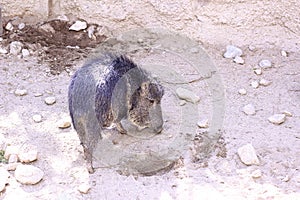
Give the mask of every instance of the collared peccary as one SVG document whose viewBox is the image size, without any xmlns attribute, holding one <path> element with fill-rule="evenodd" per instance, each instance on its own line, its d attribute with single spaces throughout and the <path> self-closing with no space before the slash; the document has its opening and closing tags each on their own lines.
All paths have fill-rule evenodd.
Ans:
<svg viewBox="0 0 300 200">
<path fill-rule="evenodd" d="M 94 148 L 101 136 L 101 132 L 103 128 L 108 127 L 114 122 L 119 133 L 125 133 L 130 130 L 124 129 L 122 124 L 126 123 L 127 127 L 135 127 L 131 130 L 140 131 L 144 130 L 156 133 L 161 132 L 163 124 L 162 113 L 160 104 L 164 91 L 163 87 L 144 70 L 139 67 L 127 57 L 122 55 L 106 54 L 90 60 L 76 72 L 72 78 L 69 88 L 68 98 L 69 102 L 69 109 L 73 125 L 78 134 L 80 140 L 84 150 L 85 157 L 88 163 L 88 168 L 91 173 L 93 172 L 92 158 Z"/>
</svg>

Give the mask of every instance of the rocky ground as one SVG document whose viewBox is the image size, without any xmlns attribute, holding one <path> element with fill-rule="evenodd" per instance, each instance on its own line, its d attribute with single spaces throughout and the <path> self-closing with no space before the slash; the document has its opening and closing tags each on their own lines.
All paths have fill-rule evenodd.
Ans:
<svg viewBox="0 0 300 200">
<path fill-rule="evenodd" d="M 58 21 L 44 22 L 34 26 L 6 21 L 5 30 L 0 46 L 0 86 L 1 90 L 0 107 L 0 140 L 1 154 L 0 181 L 1 199 L 100 199 L 163 199 L 300 199 L 300 134 L 300 105 L 299 36 L 294 35 L 287 39 L 282 37 L 283 43 L 266 43 L 262 37 L 254 38 L 252 43 L 243 42 L 241 38 L 246 36 L 251 37 L 252 32 L 245 29 L 238 30 L 244 34 L 234 32 L 232 37 L 237 36 L 235 42 L 212 42 L 212 35 L 200 41 L 216 67 L 216 72 L 221 78 L 225 105 L 221 136 L 215 144 L 214 152 L 204 159 L 200 156 L 206 130 L 211 128 L 213 112 L 212 92 L 209 87 L 210 76 L 202 79 L 195 75 L 186 61 L 169 52 L 147 51 L 131 52 L 130 56 L 138 63 L 157 63 L 163 66 L 169 66 L 184 79 L 195 80 L 189 82 L 192 92 L 192 98 L 197 98 L 198 116 L 191 116 L 195 123 L 191 121 L 193 128 L 190 134 L 191 138 L 186 140 L 187 147 L 180 152 L 181 156 L 169 169 L 151 176 L 135 175 L 121 175 L 116 166 L 100 166 L 94 174 L 88 174 L 79 140 L 74 129 L 70 125 L 68 113 L 67 92 L 70 77 L 92 50 L 110 36 L 107 30 L 95 24 L 85 27 L 84 23 L 78 23 L 76 28 L 85 30 L 68 30 L 75 23 Z M 178 125 L 184 106 L 191 105 L 184 96 L 183 101 L 178 98 L 180 91 L 168 89 L 163 104 L 166 122 L 161 136 L 164 140 L 154 146 L 167 145 L 176 137 Z M 274 41 L 278 37 L 275 26 L 273 30 L 268 30 L 268 41 Z M 163 80 L 166 86 L 175 79 Z M 104 152 L 106 157 L 115 156 L 109 152 Z M 127 147 L 130 141 L 120 148 Z"/>
</svg>

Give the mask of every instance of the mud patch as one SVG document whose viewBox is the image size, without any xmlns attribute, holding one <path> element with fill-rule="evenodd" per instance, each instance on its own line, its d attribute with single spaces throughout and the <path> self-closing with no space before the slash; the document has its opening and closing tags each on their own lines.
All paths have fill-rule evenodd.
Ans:
<svg viewBox="0 0 300 200">
<path fill-rule="evenodd" d="M 96 24 L 87 24 L 88 28 L 85 30 L 79 31 L 70 31 L 69 27 L 74 23 L 69 21 L 55 20 L 40 23 L 33 25 L 27 25 L 22 29 L 20 31 L 16 25 L 12 31 L 5 31 L 2 37 L 5 40 L 1 43 L 7 46 L 14 41 L 19 41 L 23 43 L 24 47 L 32 51 L 32 54 L 36 54 L 40 63 L 46 63 L 49 65 L 51 74 L 58 74 L 64 70 L 67 70 L 78 61 L 86 57 L 90 53 L 92 48 L 94 48 L 107 38 L 104 34 L 100 33 L 104 28 Z M 89 35 L 87 30 L 90 28 L 94 31 Z"/>
</svg>

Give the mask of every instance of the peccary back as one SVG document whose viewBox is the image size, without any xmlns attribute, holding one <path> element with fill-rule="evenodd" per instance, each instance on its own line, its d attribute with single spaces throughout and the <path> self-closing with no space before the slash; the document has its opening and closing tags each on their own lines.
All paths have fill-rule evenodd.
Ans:
<svg viewBox="0 0 300 200">
<path fill-rule="evenodd" d="M 148 75 L 148 73 L 139 67 L 127 57 L 108 54 L 91 60 L 88 62 L 74 74 L 70 83 L 68 96 L 69 102 L 69 109 L 73 125 L 78 134 L 80 141 L 83 146 L 85 155 L 90 164 L 89 170 L 92 171 L 92 156 L 93 150 L 99 138 L 101 138 L 101 130 L 115 122 L 117 128 L 120 133 L 125 133 L 130 130 L 123 129 L 123 123 L 135 128 L 134 130 L 139 131 L 144 129 L 157 133 L 161 131 L 163 123 L 162 114 L 160 104 L 161 99 L 164 93 L 163 87 Z"/>
</svg>

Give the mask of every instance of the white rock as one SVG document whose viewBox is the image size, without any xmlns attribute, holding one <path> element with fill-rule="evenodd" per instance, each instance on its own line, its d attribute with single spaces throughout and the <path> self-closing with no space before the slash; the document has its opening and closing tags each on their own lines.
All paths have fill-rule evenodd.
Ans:
<svg viewBox="0 0 300 200">
<path fill-rule="evenodd" d="M 271 83 L 272 82 L 265 79 L 261 79 L 259 82 L 259 85 L 266 86 L 270 85 Z"/>
<path fill-rule="evenodd" d="M 255 46 L 251 45 L 249 45 L 248 48 L 250 51 L 254 51 L 256 49 Z"/>
<path fill-rule="evenodd" d="M 8 171 L 15 171 L 18 165 L 22 165 L 21 164 L 20 162 L 17 162 L 13 163 L 9 163 L 5 165 L 5 169 Z"/>
<path fill-rule="evenodd" d="M 8 163 L 17 163 L 18 161 L 18 155 L 14 154 L 12 154 L 9 156 Z"/>
<path fill-rule="evenodd" d="M 6 30 L 11 31 L 14 29 L 13 24 L 10 22 L 8 22 L 5 27 Z"/>
<path fill-rule="evenodd" d="M 71 127 L 71 123 L 68 121 L 63 121 L 65 122 L 60 122 L 58 126 L 60 129 L 65 129 Z"/>
<path fill-rule="evenodd" d="M 62 21 L 69 21 L 69 18 L 65 15 L 60 15 L 56 18 Z"/>
<path fill-rule="evenodd" d="M 27 90 L 25 89 L 16 89 L 14 93 L 15 93 L 15 95 L 19 96 L 23 96 L 28 94 Z"/>
<path fill-rule="evenodd" d="M 29 56 L 30 54 L 29 50 L 27 49 L 22 49 L 21 54 L 22 52 L 22 57 L 24 58 Z"/>
<path fill-rule="evenodd" d="M 251 174 L 252 177 L 255 178 L 260 178 L 262 175 L 262 173 L 260 169 L 256 169 L 258 170 L 254 170 Z"/>
<path fill-rule="evenodd" d="M 258 69 L 254 69 L 254 73 L 257 75 L 261 75 L 262 73 L 262 69 L 260 68 L 256 68 Z"/>
<path fill-rule="evenodd" d="M 253 81 L 249 84 L 254 88 L 258 88 L 259 86 L 259 82 L 257 81 Z"/>
<path fill-rule="evenodd" d="M 261 60 L 259 63 L 259 66 L 263 68 L 270 68 L 272 65 L 271 61 L 264 59 L 265 60 Z"/>
<path fill-rule="evenodd" d="M 32 120 L 33 118 L 34 122 L 38 123 L 42 121 L 42 116 L 38 114 L 34 114 L 36 115 L 33 115 Z"/>
<path fill-rule="evenodd" d="M 282 50 L 281 53 L 281 54 L 283 57 L 287 57 L 288 55 L 286 51 Z"/>
<path fill-rule="evenodd" d="M 246 95 L 247 93 L 246 89 L 242 88 L 243 89 L 239 89 L 238 92 L 240 95 Z"/>
<path fill-rule="evenodd" d="M 5 185 L 8 183 L 8 179 L 10 175 L 8 171 L 4 168 L 2 167 L 0 167 L 0 192 L 1 192 L 5 189 Z"/>
<path fill-rule="evenodd" d="M 43 176 L 44 176 L 44 172 L 40 169 L 36 167 L 29 165 L 18 165 L 15 171 L 15 176 L 16 180 L 23 184 L 28 184 L 33 185 L 37 183 L 42 180 Z"/>
<path fill-rule="evenodd" d="M 21 150 L 19 154 L 18 155 L 21 162 L 25 163 L 29 163 L 34 161 L 37 160 L 38 154 L 37 150 L 34 147 L 33 149 Z"/>
<path fill-rule="evenodd" d="M 273 115 L 268 118 L 269 122 L 270 122 L 277 125 L 282 124 L 286 119 L 286 115 L 284 114 L 275 114 Z"/>
<path fill-rule="evenodd" d="M 0 54 L 7 54 L 8 52 L 5 48 L 1 47 L 0 48 Z"/>
<path fill-rule="evenodd" d="M 15 146 L 7 146 L 5 150 L 4 158 L 7 159 L 9 159 L 10 155 L 14 155 L 12 154 L 18 155 L 19 151 L 19 147 Z"/>
<path fill-rule="evenodd" d="M 180 106 L 182 106 L 186 104 L 187 102 L 184 100 L 180 100 L 179 103 Z"/>
<path fill-rule="evenodd" d="M 244 64 L 244 59 L 242 57 L 238 56 L 236 56 L 233 61 L 238 64 Z"/>
<path fill-rule="evenodd" d="M 242 109 L 245 114 L 250 115 L 254 115 L 256 112 L 255 108 L 252 104 L 248 104 L 244 106 L 243 109 Z"/>
<path fill-rule="evenodd" d="M 292 117 L 294 115 L 290 112 L 285 110 L 286 111 L 284 111 L 281 113 L 286 115 L 286 117 Z"/>
<path fill-rule="evenodd" d="M 41 93 L 36 93 L 35 92 L 34 97 L 39 97 L 44 95 Z"/>
<path fill-rule="evenodd" d="M 14 42 L 11 42 L 9 46 L 10 50 L 10 54 L 15 55 L 17 55 L 21 52 L 23 45 L 21 42 L 17 41 L 12 41 Z"/>
<path fill-rule="evenodd" d="M 260 163 L 256 154 L 255 150 L 251 144 L 247 144 L 239 148 L 238 149 L 238 154 L 242 162 L 247 165 L 259 165 L 259 163 Z"/>
<path fill-rule="evenodd" d="M 95 35 L 94 34 L 95 30 L 95 26 L 93 25 L 91 26 L 89 26 L 87 30 L 88 36 L 90 39 L 96 39 Z"/>
<path fill-rule="evenodd" d="M 209 126 L 209 120 L 208 119 L 205 119 L 198 121 L 197 124 L 199 128 L 208 128 Z"/>
<path fill-rule="evenodd" d="M 87 23 L 83 21 L 79 21 L 79 20 L 75 22 L 69 29 L 69 30 L 78 31 L 83 30 L 87 28 Z"/>
<path fill-rule="evenodd" d="M 21 30 L 25 28 L 25 23 L 21 23 L 18 25 L 18 29 Z"/>
<path fill-rule="evenodd" d="M 191 91 L 183 88 L 177 88 L 176 91 L 177 96 L 181 99 L 185 100 L 189 102 L 196 103 L 200 101 L 200 98 L 195 94 Z"/>
<path fill-rule="evenodd" d="M 226 51 L 223 56 L 226 58 L 234 58 L 238 56 L 241 56 L 243 53 L 241 49 L 232 45 L 228 45 L 227 47 L 226 45 Z"/>
<path fill-rule="evenodd" d="M 87 194 L 88 192 L 91 188 L 91 186 L 87 183 L 83 183 L 78 187 L 78 191 L 82 193 Z"/>
<path fill-rule="evenodd" d="M 45 103 L 48 105 L 52 105 L 56 102 L 56 98 L 54 97 L 49 97 L 45 98 Z"/>
</svg>

